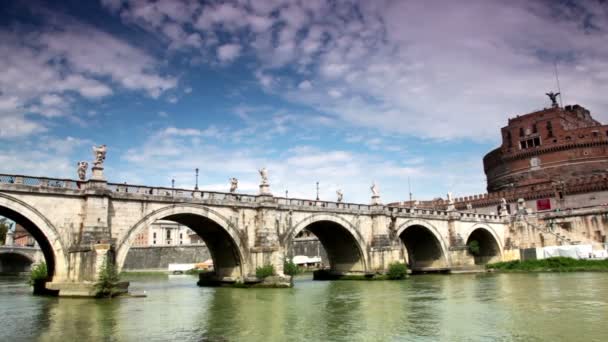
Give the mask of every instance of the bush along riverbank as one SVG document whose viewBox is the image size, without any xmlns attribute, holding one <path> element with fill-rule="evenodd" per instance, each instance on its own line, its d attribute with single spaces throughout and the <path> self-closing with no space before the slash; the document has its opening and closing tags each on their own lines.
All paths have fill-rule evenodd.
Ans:
<svg viewBox="0 0 608 342">
<path fill-rule="evenodd" d="M 538 260 L 530 260 L 522 261 L 518 260 L 488 264 L 486 267 L 489 270 L 504 272 L 579 272 L 583 271 L 588 272 L 608 272 L 608 259 L 600 260 L 578 259 L 563 257 L 556 257 Z"/>
<path fill-rule="evenodd" d="M 59 291 L 46 289 L 46 283 L 48 280 L 47 265 L 43 261 L 42 263 L 36 264 L 32 267 L 29 280 L 28 281 L 29 285 L 33 287 L 33 294 L 36 295 L 57 296 L 58 292 Z"/>
</svg>

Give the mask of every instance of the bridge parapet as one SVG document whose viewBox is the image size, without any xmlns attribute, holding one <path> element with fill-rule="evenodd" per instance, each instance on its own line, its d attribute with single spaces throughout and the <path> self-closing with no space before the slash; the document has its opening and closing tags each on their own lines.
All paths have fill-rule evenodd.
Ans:
<svg viewBox="0 0 608 342">
<path fill-rule="evenodd" d="M 12 175 L 0 174 L 0 183 L 9 184 L 25 185 L 29 186 L 42 187 L 58 188 L 75 189 L 83 189 L 80 185 L 84 182 L 81 182 L 69 179 L 59 179 L 43 177 L 37 177 L 18 175 Z"/>
<path fill-rule="evenodd" d="M 257 206 L 261 203 L 285 209 L 312 211 L 321 211 L 344 212 L 368 214 L 373 213 L 377 214 L 381 213 L 397 217 L 408 217 L 412 216 L 442 220 L 458 219 L 471 222 L 502 222 L 501 218 L 497 215 L 482 214 L 466 212 L 419 208 L 395 207 L 377 204 L 367 204 L 301 199 L 248 194 L 197 190 L 178 188 L 159 187 L 92 181 L 87 181 L 18 175 L 0 174 L 0 187 L 10 186 L 10 190 L 17 191 L 21 190 L 30 191 L 34 189 L 44 192 L 57 193 L 64 193 L 66 189 L 73 191 L 70 195 L 87 194 L 91 191 L 103 191 L 112 198 L 148 201 L 167 202 L 189 202 L 210 205 L 237 206 Z"/>
</svg>

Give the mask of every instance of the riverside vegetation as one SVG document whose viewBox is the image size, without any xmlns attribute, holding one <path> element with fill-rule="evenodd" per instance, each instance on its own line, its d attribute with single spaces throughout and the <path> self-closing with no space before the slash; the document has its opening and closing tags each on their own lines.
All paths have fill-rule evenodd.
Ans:
<svg viewBox="0 0 608 342">
<path fill-rule="evenodd" d="M 523 261 L 517 260 L 494 263 L 486 265 L 487 269 L 505 272 L 572 272 L 583 271 L 604 272 L 608 272 L 608 259 L 600 260 L 576 259 L 565 257 L 555 257 L 539 260 L 527 260 Z"/>
<path fill-rule="evenodd" d="M 120 285 L 120 279 L 116 269 L 115 265 L 107 259 L 102 265 L 99 272 L 99 277 L 98 281 L 94 285 L 96 292 L 96 296 L 100 298 L 111 298 L 116 296 L 124 292 L 120 290 L 119 283 Z"/>
</svg>

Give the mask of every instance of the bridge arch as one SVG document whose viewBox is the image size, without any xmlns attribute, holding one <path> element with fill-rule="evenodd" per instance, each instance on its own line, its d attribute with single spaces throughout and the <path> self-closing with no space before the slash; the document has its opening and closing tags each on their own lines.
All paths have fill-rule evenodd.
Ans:
<svg viewBox="0 0 608 342">
<path fill-rule="evenodd" d="M 27 254 L 14 249 L 2 248 L 0 251 L 0 273 L 15 273 L 28 272 L 35 261 L 34 258 Z"/>
<path fill-rule="evenodd" d="M 330 263 L 331 270 L 338 272 L 356 272 L 365 273 L 368 269 L 369 259 L 364 238 L 352 223 L 338 215 L 327 213 L 316 213 L 302 219 L 291 227 L 285 234 L 283 240 L 283 245 L 286 251 L 291 251 L 293 240 L 300 232 L 306 229 L 313 233 L 319 240 L 325 249 Z"/>
<path fill-rule="evenodd" d="M 410 219 L 399 225 L 397 231 L 397 235 L 405 246 L 407 251 L 409 267 L 414 271 L 427 270 L 440 270 L 447 269 L 451 264 L 447 245 L 436 227 L 424 220 L 416 219 Z"/>
<path fill-rule="evenodd" d="M 9 219 L 19 224 L 32 235 L 39 245 L 46 261 L 49 279 L 54 281 L 67 279 L 68 275 L 68 264 L 66 250 L 58 232 L 54 226 L 46 217 L 33 207 L 21 200 L 6 194 L 0 192 L 0 215 Z"/>
<path fill-rule="evenodd" d="M 467 245 L 474 240 L 478 242 L 479 250 L 478 255 L 474 255 L 475 263 L 478 264 L 485 264 L 491 262 L 501 261 L 503 253 L 503 247 L 500 239 L 492 227 L 484 224 L 476 224 L 467 229 L 463 237 L 465 244 Z"/>
<path fill-rule="evenodd" d="M 214 269 L 218 277 L 242 278 L 248 274 L 247 249 L 237 228 L 225 217 L 216 211 L 205 206 L 193 204 L 176 204 L 160 208 L 148 214 L 142 218 L 125 233 L 123 237 L 117 245 L 116 259 L 119 271 L 123 266 L 128 252 L 138 233 L 158 220 L 164 219 L 179 223 L 195 231 L 203 240 L 208 248 L 214 263 Z"/>
</svg>

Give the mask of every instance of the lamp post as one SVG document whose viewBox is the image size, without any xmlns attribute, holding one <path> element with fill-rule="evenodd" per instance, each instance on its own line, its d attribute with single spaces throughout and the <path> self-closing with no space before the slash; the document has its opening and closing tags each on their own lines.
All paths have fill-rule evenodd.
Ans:
<svg viewBox="0 0 608 342">
<path fill-rule="evenodd" d="M 196 174 L 195 178 L 196 176 L 195 188 L 194 190 L 198 191 L 198 180 L 199 170 L 197 167 L 195 170 L 195 176 Z"/>
<path fill-rule="evenodd" d="M 316 200 L 319 201 L 319 183 L 317 180 L 316 185 Z"/>
</svg>

